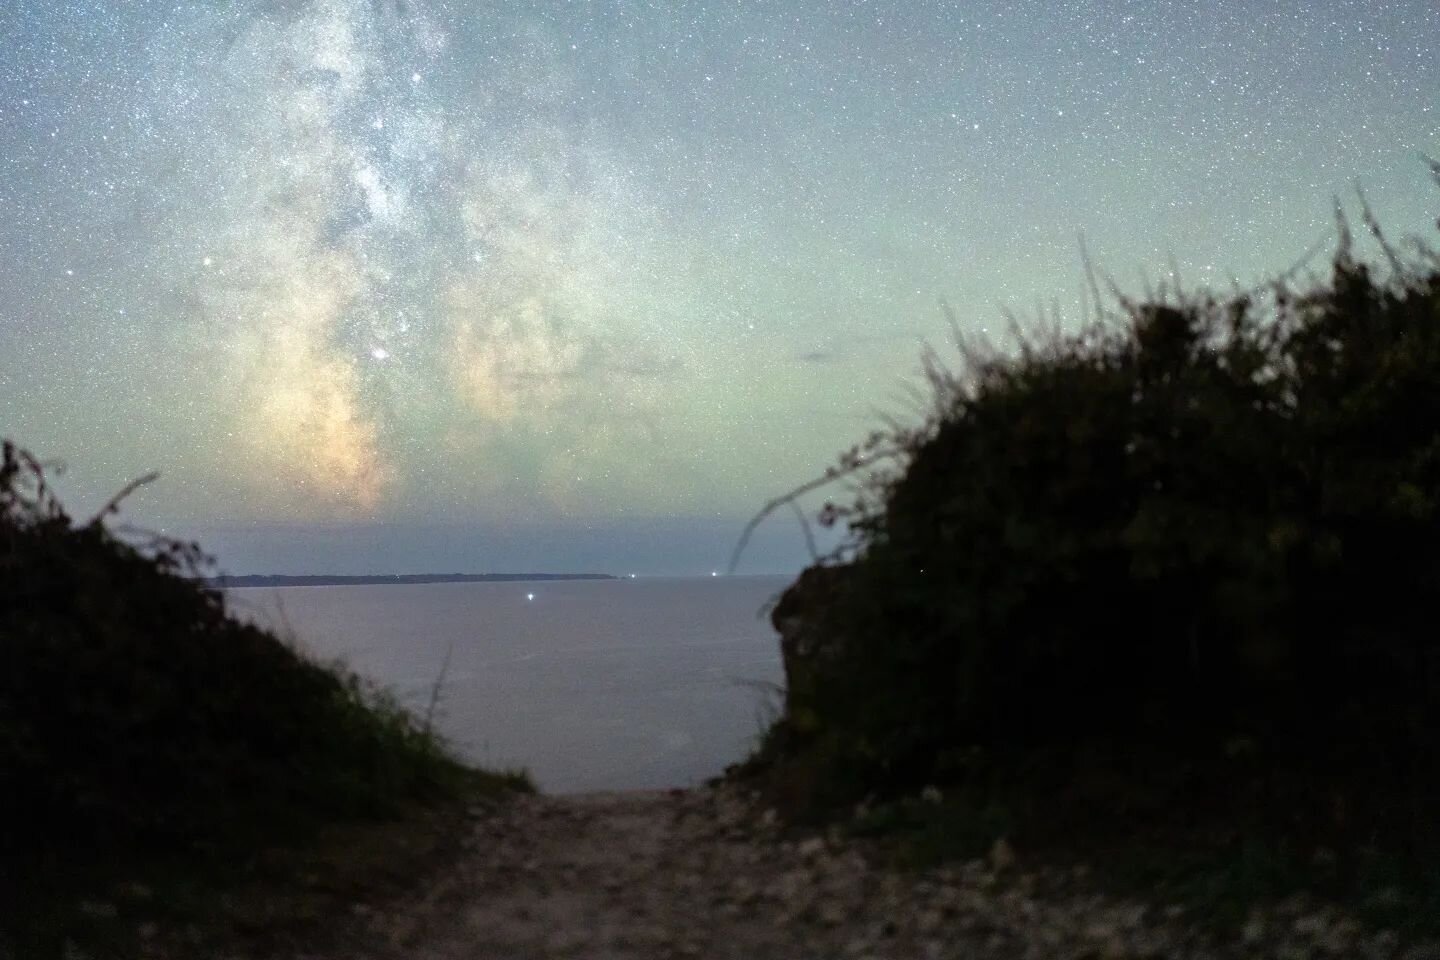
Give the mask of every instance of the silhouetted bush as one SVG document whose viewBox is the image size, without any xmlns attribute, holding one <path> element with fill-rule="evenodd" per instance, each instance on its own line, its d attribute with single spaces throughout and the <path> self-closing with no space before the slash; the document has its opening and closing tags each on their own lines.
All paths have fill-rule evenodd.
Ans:
<svg viewBox="0 0 1440 960">
<path fill-rule="evenodd" d="M 1440 259 L 1424 249 L 1406 262 L 1385 240 L 1366 213 L 1391 263 L 1384 277 L 1354 257 L 1346 233 L 1329 280 L 1297 293 L 1278 282 L 1267 296 L 1170 295 L 1136 303 L 1119 296 L 1107 320 L 1084 332 L 1027 345 L 1012 357 L 968 351 L 962 372 L 933 371 L 938 413 L 919 429 L 882 433 L 844 457 L 833 475 L 852 473 L 872 451 L 889 451 L 863 477 L 854 504 L 826 511 L 854 532 L 849 554 L 805 573 L 772 614 L 784 640 L 789 689 L 786 710 L 761 752 L 802 804 L 832 804 L 938 785 L 1027 780 L 1061 788 L 1102 764 L 1136 781 L 1166 779 L 1176 796 L 1229 809 L 1269 804 L 1379 842 L 1429 828 L 1420 799 L 1440 796 L 1440 694 L 1434 604 L 1440 593 Z"/>
<path fill-rule="evenodd" d="M 314 663 L 266 631 L 227 616 L 222 595 L 194 578 L 204 559 L 196 546 L 160 538 L 138 547 L 115 537 L 99 517 L 81 526 L 72 522 L 46 486 L 39 464 L 7 441 L 0 462 L 0 806 L 0 920 L 42 881 L 63 885 L 97 866 L 125 873 L 155 859 L 245 855 L 264 845 L 302 842 L 324 823 L 392 814 L 407 804 L 457 795 L 479 775 L 453 760 L 430 733 L 391 702 L 365 688 L 355 677 Z M 492 776 L 496 786 L 522 786 L 524 778 Z"/>
</svg>

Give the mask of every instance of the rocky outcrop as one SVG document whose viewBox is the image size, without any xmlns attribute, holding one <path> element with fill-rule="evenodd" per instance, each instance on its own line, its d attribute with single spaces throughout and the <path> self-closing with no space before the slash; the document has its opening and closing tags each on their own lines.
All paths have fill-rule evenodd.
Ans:
<svg viewBox="0 0 1440 960">
<path fill-rule="evenodd" d="M 830 623 L 822 622 L 815 612 L 833 608 L 835 599 L 843 593 L 851 573 L 849 566 L 816 565 L 807 568 L 783 594 L 771 613 L 771 621 L 780 636 L 781 650 L 787 688 L 787 708 L 810 707 L 827 669 L 843 654 L 843 640 Z"/>
</svg>

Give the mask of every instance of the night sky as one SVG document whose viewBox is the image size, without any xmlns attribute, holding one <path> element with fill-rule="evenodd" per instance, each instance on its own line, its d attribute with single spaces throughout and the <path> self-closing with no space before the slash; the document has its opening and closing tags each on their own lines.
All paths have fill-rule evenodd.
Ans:
<svg viewBox="0 0 1440 960">
<path fill-rule="evenodd" d="M 1440 198 L 1418 154 L 1440 154 L 1440 16 L 1431 0 L 1383 2 L 982 2 L 474 3 L 433 0 L 213 0 L 209 2 L 0 0 L 0 433 L 68 467 L 59 487 L 79 514 L 150 469 L 163 475 L 129 502 L 130 521 L 203 540 L 232 572 L 379 572 L 591 569 L 686 574 L 722 566 L 742 523 L 764 500 L 815 475 L 888 412 L 908 417 L 922 339 L 944 345 L 943 298 L 968 332 L 1004 333 L 1006 308 L 1025 318 L 1053 304 L 1078 323 L 1083 289 L 1079 237 L 1127 289 L 1166 279 L 1174 265 L 1187 285 L 1250 283 L 1334 238 L 1332 199 L 1360 183 L 1391 233 L 1432 235 Z M 805 554 L 792 518 L 779 518 L 758 541 L 745 569 L 792 570 Z"/>
</svg>

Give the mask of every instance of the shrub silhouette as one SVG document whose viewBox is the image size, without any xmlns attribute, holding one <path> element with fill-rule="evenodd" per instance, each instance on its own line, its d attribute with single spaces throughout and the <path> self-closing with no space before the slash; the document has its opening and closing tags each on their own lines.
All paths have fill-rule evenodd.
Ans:
<svg viewBox="0 0 1440 960">
<path fill-rule="evenodd" d="M 832 477 L 867 466 L 867 451 L 894 452 L 864 473 L 852 505 L 827 507 L 822 519 L 849 521 L 850 554 L 802 574 L 773 611 L 786 646 L 789 701 L 761 756 L 803 780 L 804 803 L 827 804 L 940 784 L 1037 775 L 1059 785 L 1097 755 L 1149 778 L 1158 764 L 1238 804 L 1237 771 L 1306 775 L 1296 808 L 1365 807 L 1371 836 L 1425 828 L 1411 804 L 1436 793 L 1440 698 L 1433 606 L 1440 584 L 1440 261 L 1429 251 L 1403 262 L 1366 212 L 1392 266 L 1384 280 L 1352 255 L 1347 231 L 1328 280 L 1298 294 L 1277 283 L 1269 296 L 1169 296 L 1138 303 L 1121 297 L 1106 321 L 1084 332 L 1025 346 L 1015 358 L 969 352 L 963 372 L 934 371 L 937 414 L 919 430 L 882 433 L 844 457 Z"/>
<path fill-rule="evenodd" d="M 196 546 L 160 538 L 139 547 L 116 538 L 99 517 L 83 525 L 73 523 L 45 485 L 44 473 L 32 457 L 6 441 L 0 461 L 0 790 L 5 813 L 0 826 L 0 924 L 30 922 L 9 912 L 46 898 L 36 888 L 88 882 L 95 870 L 143 871 L 144 863 L 247 856 L 268 845 L 303 842 L 323 825 L 347 819 L 388 815 L 413 802 L 450 797 L 482 776 L 459 765 L 418 722 L 351 676 L 309 661 L 274 635 L 227 616 L 221 595 L 194 577 L 206 560 Z M 495 776 L 496 785 L 520 785 L 523 779 Z"/>
</svg>

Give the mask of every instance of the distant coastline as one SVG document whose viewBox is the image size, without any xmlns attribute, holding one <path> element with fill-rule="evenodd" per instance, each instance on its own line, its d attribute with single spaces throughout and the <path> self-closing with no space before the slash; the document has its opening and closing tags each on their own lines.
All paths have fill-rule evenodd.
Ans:
<svg viewBox="0 0 1440 960">
<path fill-rule="evenodd" d="M 392 584 L 401 585 L 448 583 L 586 580 L 612 580 L 620 578 L 609 574 L 587 573 L 563 574 L 537 573 L 509 573 L 465 574 L 453 573 L 449 574 L 410 574 L 341 576 L 333 575 L 256 575 L 222 576 L 204 578 L 208 586 L 225 589 L 264 587 L 331 586 Z"/>
</svg>

